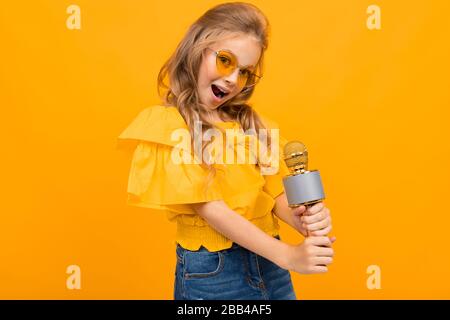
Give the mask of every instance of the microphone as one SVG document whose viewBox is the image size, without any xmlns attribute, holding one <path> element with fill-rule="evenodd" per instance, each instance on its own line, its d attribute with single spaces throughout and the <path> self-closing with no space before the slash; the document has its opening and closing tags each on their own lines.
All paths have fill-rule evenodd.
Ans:
<svg viewBox="0 0 450 320">
<path fill-rule="evenodd" d="M 293 208 L 305 205 L 306 209 L 325 199 L 320 173 L 318 170 L 314 170 L 308 171 L 308 152 L 305 145 L 299 141 L 289 141 L 284 147 L 284 160 L 290 172 L 291 173 L 283 178 L 283 184 L 289 207 Z M 310 236 L 310 232 L 308 230 L 306 235 Z"/>
</svg>

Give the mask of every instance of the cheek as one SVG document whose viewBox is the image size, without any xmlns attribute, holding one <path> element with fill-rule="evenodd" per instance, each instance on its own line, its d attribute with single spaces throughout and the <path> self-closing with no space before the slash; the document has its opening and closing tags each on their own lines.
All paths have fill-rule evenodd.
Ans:
<svg viewBox="0 0 450 320">
<path fill-rule="evenodd" d="M 215 59 L 209 58 L 210 59 L 206 59 L 202 65 L 203 72 L 204 78 L 205 79 L 207 83 L 205 84 L 211 84 L 209 83 L 220 78 L 220 76 L 217 72 L 215 61 Z"/>
<path fill-rule="evenodd" d="M 204 63 L 203 62 L 200 66 L 198 76 L 198 82 L 200 86 L 202 86 L 206 83 L 208 75 L 207 76 L 207 71 L 206 67 Z"/>
</svg>

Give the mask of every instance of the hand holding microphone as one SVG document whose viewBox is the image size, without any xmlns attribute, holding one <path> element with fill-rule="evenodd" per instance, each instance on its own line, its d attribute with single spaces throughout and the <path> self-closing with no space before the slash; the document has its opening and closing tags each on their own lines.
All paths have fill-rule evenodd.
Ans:
<svg viewBox="0 0 450 320">
<path fill-rule="evenodd" d="M 307 237 L 303 243 L 292 247 L 290 251 L 290 265 L 288 269 L 302 273 L 320 273 L 328 271 L 327 266 L 332 263 L 334 252 L 331 246 L 336 239 L 335 237 L 329 238 L 327 236 L 332 229 L 330 211 L 322 202 L 325 198 L 319 170 L 308 171 L 308 153 L 304 144 L 298 141 L 291 141 L 284 146 L 284 160 L 291 174 L 283 178 L 283 183 L 289 206 L 292 208 L 295 217 L 294 223 L 298 231 Z"/>
<path fill-rule="evenodd" d="M 322 203 L 324 202 L 320 202 L 307 208 L 306 206 L 302 205 L 298 207 L 292 208 L 292 212 L 294 216 L 294 223 L 295 227 L 302 235 L 306 237 L 311 236 L 327 236 L 332 230 L 330 210 Z"/>
<path fill-rule="evenodd" d="M 285 162 L 291 174 L 283 178 L 283 183 L 289 207 L 293 208 L 294 215 L 299 218 L 294 221 L 299 226 L 298 230 L 305 236 L 318 235 L 326 235 L 331 229 L 331 219 L 329 215 L 329 209 L 324 206 L 322 202 L 325 197 L 319 171 L 315 170 L 308 171 L 308 152 L 304 144 L 298 141 L 291 141 L 286 144 L 283 151 Z"/>
</svg>

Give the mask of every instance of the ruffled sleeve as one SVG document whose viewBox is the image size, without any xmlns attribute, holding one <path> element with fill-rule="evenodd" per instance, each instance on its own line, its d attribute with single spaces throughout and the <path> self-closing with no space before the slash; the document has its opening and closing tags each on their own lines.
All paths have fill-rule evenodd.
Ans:
<svg viewBox="0 0 450 320">
<path fill-rule="evenodd" d="M 182 117 L 174 107 L 152 106 L 143 110 L 122 133 L 118 138 L 118 147 L 130 146 L 133 150 L 127 188 L 128 197 L 127 204 L 135 206 L 164 210 L 174 215 L 179 214 L 196 214 L 189 204 L 222 199 L 220 186 L 214 179 L 209 187 L 205 188 L 208 172 L 198 164 L 178 163 L 173 160 L 172 153 L 179 142 L 171 139 L 172 131 L 179 129 L 188 129 Z M 182 153 L 182 149 L 175 150 Z"/>
<path fill-rule="evenodd" d="M 275 198 L 285 192 L 282 180 L 284 177 L 290 174 L 290 172 L 284 160 L 284 152 L 283 154 L 284 147 L 288 141 L 286 138 L 279 133 L 279 148 L 278 167 L 278 171 L 273 174 L 263 175 L 265 182 L 263 187 L 263 191 L 270 195 L 273 198 Z M 271 120 L 266 117 L 260 116 L 267 129 L 280 129 L 277 123 Z"/>
</svg>

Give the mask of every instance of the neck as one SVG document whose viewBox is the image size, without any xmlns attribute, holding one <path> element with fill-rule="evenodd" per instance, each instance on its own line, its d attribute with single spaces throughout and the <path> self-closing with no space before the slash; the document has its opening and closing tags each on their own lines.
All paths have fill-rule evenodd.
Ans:
<svg viewBox="0 0 450 320">
<path fill-rule="evenodd" d="M 211 115 L 209 120 L 212 122 L 223 122 L 230 121 L 233 119 L 231 119 L 228 117 L 227 117 L 224 119 L 220 118 L 219 114 L 216 110 L 212 111 Z"/>
</svg>

